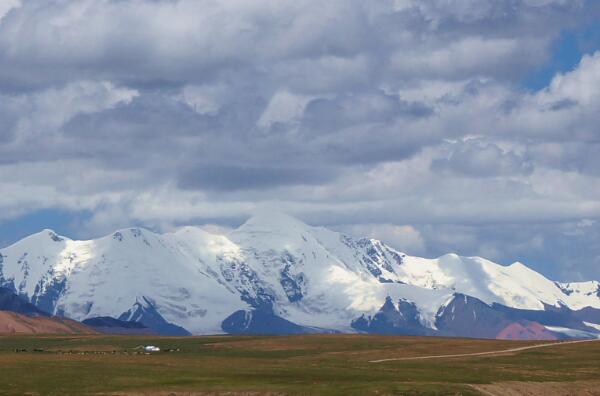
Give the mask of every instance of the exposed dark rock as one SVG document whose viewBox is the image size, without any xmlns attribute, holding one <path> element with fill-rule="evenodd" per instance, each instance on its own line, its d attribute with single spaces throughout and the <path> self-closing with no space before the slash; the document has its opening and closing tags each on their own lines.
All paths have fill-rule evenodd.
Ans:
<svg viewBox="0 0 600 396">
<path fill-rule="evenodd" d="M 47 277 L 43 278 L 36 287 L 34 294 L 31 299 L 32 303 L 44 311 L 53 313 L 55 309 L 58 300 L 64 291 L 66 286 L 66 278 L 55 278 L 51 272 L 49 272 Z"/>
<path fill-rule="evenodd" d="M 395 273 L 392 264 L 402 265 L 403 261 L 403 257 L 380 242 L 366 238 L 355 240 L 345 235 L 341 235 L 340 240 L 343 244 L 362 253 L 356 256 L 370 273 L 382 283 L 404 283 L 383 277 L 383 270 L 387 271 L 391 273 Z"/>
<path fill-rule="evenodd" d="M 284 290 L 289 301 L 292 302 L 300 301 L 304 295 L 303 290 L 305 286 L 306 280 L 303 273 L 294 273 L 295 259 L 288 253 L 283 256 L 282 259 L 284 266 L 280 273 L 280 282 Z"/>
<path fill-rule="evenodd" d="M 53 231 L 49 231 L 48 233 L 50 238 L 55 242 L 62 242 L 64 239 L 59 236 L 54 232 Z"/>
<path fill-rule="evenodd" d="M 512 315 L 506 311 L 498 304 L 488 305 L 479 299 L 462 294 L 456 293 L 452 300 L 439 310 L 436 316 L 436 326 L 442 335 L 482 338 L 543 339 L 555 339 L 563 337 L 547 330 L 537 321 L 518 313 L 522 310 L 515 310 Z"/>
<path fill-rule="evenodd" d="M 86 319 L 81 322 L 87 325 L 94 327 L 120 327 L 127 328 L 144 329 L 148 327 L 139 322 L 125 321 L 105 316 L 102 317 L 97 317 Z"/>
<path fill-rule="evenodd" d="M 492 308 L 480 300 L 469 296 L 457 293 L 452 300 L 439 310 L 436 316 L 436 326 L 441 333 L 451 335 L 480 338 L 495 338 L 498 333 L 512 323 L 504 313 L 500 312 Z"/>
<path fill-rule="evenodd" d="M 90 327 L 99 332 L 109 334 L 128 334 L 151 335 L 156 335 L 158 333 L 139 322 L 126 321 L 120 320 L 110 317 L 96 317 L 84 320 L 82 323 Z"/>
<path fill-rule="evenodd" d="M 220 265 L 221 274 L 227 282 L 233 286 L 240 294 L 241 299 L 254 308 L 260 310 L 267 312 L 272 312 L 274 301 L 273 292 L 264 287 L 255 271 L 252 270 L 245 262 L 237 260 L 226 260 L 222 258 L 218 258 Z"/>
<path fill-rule="evenodd" d="M 554 283 L 564 294 L 568 296 L 572 294 L 573 292 L 573 290 L 568 288 L 562 284 L 558 282 L 554 282 Z"/>
<path fill-rule="evenodd" d="M 153 330 L 157 333 L 161 335 L 182 336 L 191 334 L 184 328 L 171 323 L 165 320 L 156 309 L 154 304 L 149 298 L 143 297 L 136 302 L 133 307 L 129 310 L 120 315 L 118 319 L 122 321 L 137 322 L 141 323 L 145 326 Z"/>
<path fill-rule="evenodd" d="M 224 331 L 230 334 L 245 334 L 268 335 L 293 334 L 303 334 L 320 332 L 317 330 L 301 326 L 280 317 L 272 313 L 259 310 L 238 310 L 229 316 L 223 321 L 221 326 Z"/>
<path fill-rule="evenodd" d="M 600 309 L 588 307 L 576 311 L 572 310 L 565 306 L 556 307 L 549 305 L 544 305 L 544 310 L 528 310 L 512 308 L 499 304 L 492 304 L 492 307 L 504 313 L 511 319 L 524 319 L 538 322 L 544 325 L 569 328 L 586 331 L 590 331 L 590 327 L 586 326 L 583 322 L 600 323 Z"/>
<path fill-rule="evenodd" d="M 591 323 L 600 324 L 600 309 L 590 307 L 586 307 L 580 310 L 573 311 L 573 316 L 582 321 Z"/>
<path fill-rule="evenodd" d="M 434 335 L 433 331 L 423 326 L 419 319 L 419 313 L 415 304 L 401 299 L 396 306 L 389 295 L 379 311 L 372 317 L 365 317 L 364 315 L 356 319 L 351 323 L 352 327 L 358 330 L 374 334 L 407 335 Z"/>
<path fill-rule="evenodd" d="M 32 316 L 50 316 L 50 315 L 27 301 L 21 297 L 17 295 L 11 290 L 7 288 L 0 288 L 0 311 L 9 311 L 27 315 Z"/>
</svg>

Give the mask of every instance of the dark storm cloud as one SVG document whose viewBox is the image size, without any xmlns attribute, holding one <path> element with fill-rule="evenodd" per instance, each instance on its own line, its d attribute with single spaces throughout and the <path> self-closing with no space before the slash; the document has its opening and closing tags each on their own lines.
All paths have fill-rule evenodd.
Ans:
<svg viewBox="0 0 600 396">
<path fill-rule="evenodd" d="M 179 136 L 196 136 L 211 132 L 216 128 L 218 121 L 213 117 L 201 115 L 195 112 L 187 104 L 159 95 L 147 94 L 136 97 L 129 103 L 123 103 L 101 112 L 91 113 L 79 113 L 69 120 L 64 127 L 64 133 L 70 137 L 83 140 L 117 141 L 122 144 L 129 140 L 136 144 L 144 144 L 156 139 L 163 140 L 167 137 L 175 138 Z"/>
<path fill-rule="evenodd" d="M 26 0 L 21 7 L 5 16 L 0 27 L 0 85 L 11 86 L 36 87 L 90 77 L 124 82 L 157 84 L 200 83 L 217 79 L 225 72 L 267 72 L 282 82 L 324 88 L 358 83 L 357 74 L 350 80 L 344 80 L 345 73 L 359 72 L 370 83 L 391 64 L 395 74 L 394 58 L 418 63 L 400 64 L 403 76 L 452 74 L 469 76 L 480 73 L 497 76 L 517 74 L 533 62 L 556 32 L 589 17 L 591 5 L 584 7 L 580 1 L 561 2 L 499 1 L 458 1 L 450 3 L 433 0 L 418 2 L 400 2 L 394 7 L 393 2 L 331 1 L 317 6 L 309 0 L 290 4 L 262 1 L 249 4 L 235 1 L 220 5 L 187 1 L 105 1 L 61 2 Z M 334 62 L 345 63 L 346 71 L 331 67 Z M 292 81 L 301 75 L 303 80 Z"/>
<path fill-rule="evenodd" d="M 390 95 L 379 92 L 375 93 L 365 92 L 351 96 L 343 95 L 330 99 L 322 98 L 309 101 L 302 116 L 299 120 L 302 133 L 311 144 L 310 149 L 315 152 L 323 153 L 322 160 L 326 162 L 336 162 L 356 164 L 369 164 L 404 159 L 414 154 L 424 147 L 441 141 L 441 136 L 427 131 L 420 133 L 411 133 L 405 129 L 409 124 L 433 116 L 435 110 L 426 103 L 405 101 L 396 95 Z"/>
<path fill-rule="evenodd" d="M 233 2 L 221 5 L 187 1 L 145 1 L 55 2 L 28 0 L 16 11 L 6 16 L 0 28 L 0 63 L 4 66 L 0 75 L 4 85 L 37 86 L 69 81 L 75 78 L 89 78 L 91 72 L 95 78 L 138 84 L 168 82 L 201 83 L 219 78 L 221 74 L 246 69 L 243 73 L 262 70 L 272 62 L 279 62 L 278 68 L 287 60 L 318 58 L 322 55 L 345 58 L 361 52 L 368 46 L 372 38 L 360 2 L 335 2 L 320 5 L 318 14 L 310 2 L 298 2 L 294 5 L 265 1 L 248 4 Z"/>
<path fill-rule="evenodd" d="M 213 166 L 209 165 L 186 171 L 179 178 L 179 186 L 185 189 L 194 189 L 226 191 L 253 189 L 262 189 L 297 184 L 304 184 L 308 185 L 321 184 L 331 180 L 333 176 L 327 169 L 308 169 L 279 167 L 267 168 L 224 166 Z"/>
<path fill-rule="evenodd" d="M 6 143 L 10 141 L 14 138 L 14 129 L 16 126 L 18 121 L 18 117 L 11 109 L 10 103 L 10 99 L 0 95 L 0 143 Z"/>
<path fill-rule="evenodd" d="M 549 110 L 554 111 L 558 111 L 571 108 L 575 106 L 577 106 L 577 102 L 571 99 L 563 99 L 556 102 L 550 104 L 549 109 Z"/>
<path fill-rule="evenodd" d="M 363 123 L 376 123 L 384 125 L 402 118 L 418 118 L 431 116 L 434 112 L 433 108 L 424 103 L 404 101 L 396 95 L 387 95 L 380 92 L 373 94 L 363 94 L 359 96 L 342 96 L 331 99 L 316 99 L 309 102 L 304 112 L 303 124 L 309 132 L 320 133 Z"/>
</svg>

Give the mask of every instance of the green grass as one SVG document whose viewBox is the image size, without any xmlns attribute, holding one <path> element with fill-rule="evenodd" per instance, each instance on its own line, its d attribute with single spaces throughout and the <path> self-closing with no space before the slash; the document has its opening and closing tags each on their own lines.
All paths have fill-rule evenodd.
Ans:
<svg viewBox="0 0 600 396">
<path fill-rule="evenodd" d="M 325 335 L 286 337 L 230 337 L 226 336 L 173 338 L 166 337 L 92 336 L 0 336 L 0 394 L 80 395 L 85 394 L 135 394 L 203 392 L 223 392 L 287 394 L 293 395 L 320 394 L 326 395 L 411 394 L 478 394 L 469 384 L 485 384 L 510 381 L 567 382 L 598 381 L 600 371 L 600 343 L 575 344 L 522 352 L 513 355 L 410 361 L 396 361 L 374 364 L 368 360 L 392 357 L 464 353 L 504 349 L 528 343 L 437 338 Z M 164 350 L 171 348 L 179 351 L 147 355 L 134 348 L 148 344 L 158 345 Z M 28 349 L 17 353 L 14 349 Z"/>
</svg>

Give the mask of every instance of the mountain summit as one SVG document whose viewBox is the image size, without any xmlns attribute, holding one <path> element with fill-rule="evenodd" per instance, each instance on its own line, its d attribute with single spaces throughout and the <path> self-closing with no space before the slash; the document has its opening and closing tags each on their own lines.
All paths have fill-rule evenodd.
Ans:
<svg viewBox="0 0 600 396">
<path fill-rule="evenodd" d="M 479 257 L 466 257 L 450 254 L 432 260 L 409 256 L 373 239 L 357 239 L 319 227 L 312 227 L 288 215 L 261 213 L 226 236 L 212 234 L 195 227 L 185 227 L 173 233 L 159 234 L 140 228 L 123 229 L 96 240 L 74 241 L 47 229 L 0 250 L 0 286 L 10 289 L 42 310 L 81 321 L 100 317 L 137 321 L 162 334 L 353 332 L 468 336 L 494 338 L 543 338 L 596 337 L 600 332 L 600 286 L 599 282 L 555 283 L 519 262 L 505 267 Z"/>
</svg>

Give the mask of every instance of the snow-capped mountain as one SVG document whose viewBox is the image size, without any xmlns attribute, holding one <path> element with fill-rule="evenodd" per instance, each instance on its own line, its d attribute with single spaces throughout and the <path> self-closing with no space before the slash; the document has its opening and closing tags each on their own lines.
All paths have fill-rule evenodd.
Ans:
<svg viewBox="0 0 600 396">
<path fill-rule="evenodd" d="M 543 338 L 558 337 L 573 331 L 591 336 L 600 333 L 600 286 L 599 282 L 556 283 L 520 263 L 503 266 L 478 257 L 462 257 L 450 254 L 434 259 L 411 257 L 373 239 L 356 239 L 319 227 L 312 227 L 284 214 L 267 214 L 254 217 L 227 236 L 215 235 L 194 227 L 184 227 L 175 232 L 160 235 L 141 228 L 125 229 L 95 240 L 79 241 L 68 239 L 47 229 L 0 250 L 0 285 L 12 289 L 44 311 L 78 320 L 105 317 L 137 321 L 165 334 L 203 334 L 229 332 L 278 332 L 287 333 L 329 331 L 354 332 L 359 331 L 401 334 L 435 334 L 522 338 L 532 334 Z M 495 327 L 483 326 L 485 318 L 497 321 Z M 463 327 L 470 321 L 469 335 Z M 487 329 L 478 333 L 473 326 Z"/>
</svg>

